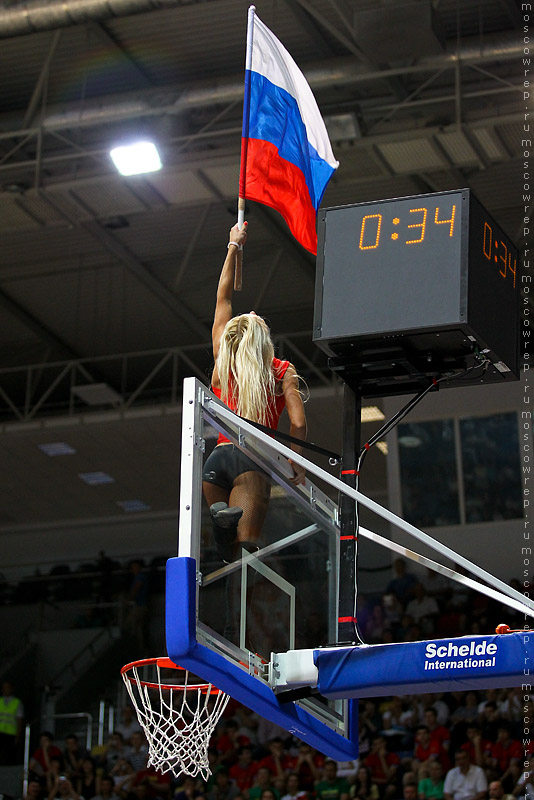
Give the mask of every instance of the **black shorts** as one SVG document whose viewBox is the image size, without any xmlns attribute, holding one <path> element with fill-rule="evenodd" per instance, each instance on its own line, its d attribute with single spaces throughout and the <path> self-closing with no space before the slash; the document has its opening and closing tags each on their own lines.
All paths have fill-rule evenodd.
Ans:
<svg viewBox="0 0 534 800">
<path fill-rule="evenodd" d="M 204 464 L 203 473 L 203 481 L 209 482 L 228 490 L 231 491 L 233 487 L 235 478 L 244 473 L 250 471 L 263 472 L 257 465 L 236 446 L 232 444 L 217 445 Z"/>
</svg>

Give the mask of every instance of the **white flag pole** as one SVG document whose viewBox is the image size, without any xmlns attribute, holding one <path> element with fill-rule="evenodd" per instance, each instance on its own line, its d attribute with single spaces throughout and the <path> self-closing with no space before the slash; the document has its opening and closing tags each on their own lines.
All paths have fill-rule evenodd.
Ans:
<svg viewBox="0 0 534 800">
<path fill-rule="evenodd" d="M 252 66 L 253 37 L 255 6 L 251 5 L 248 10 L 246 54 L 245 65 L 245 86 L 243 112 L 243 125 L 240 172 L 237 222 L 239 229 L 243 229 L 245 213 L 245 187 L 249 121 L 250 103 L 250 73 Z M 242 273 L 243 253 L 242 248 L 237 248 L 234 281 L 234 289 L 239 292 L 242 288 Z"/>
</svg>

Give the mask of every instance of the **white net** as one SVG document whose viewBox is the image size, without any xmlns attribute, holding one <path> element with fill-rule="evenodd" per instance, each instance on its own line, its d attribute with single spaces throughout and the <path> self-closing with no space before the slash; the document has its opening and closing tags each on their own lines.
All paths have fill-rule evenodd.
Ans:
<svg viewBox="0 0 534 800">
<path fill-rule="evenodd" d="M 229 696 L 209 684 L 189 684 L 190 677 L 187 670 L 179 670 L 184 677 L 183 683 L 173 685 L 161 680 L 161 664 L 166 659 L 153 659 L 149 665 L 155 670 L 156 676 L 153 682 L 139 676 L 139 667 L 134 664 L 128 666 L 122 673 L 124 682 L 137 714 L 138 720 L 146 736 L 149 749 L 148 763 L 163 773 L 172 772 L 175 777 L 185 774 L 193 776 L 200 774 L 205 781 L 211 773 L 208 758 L 208 747 L 213 732 L 229 700 Z M 148 666 L 146 661 L 141 666 Z"/>
</svg>

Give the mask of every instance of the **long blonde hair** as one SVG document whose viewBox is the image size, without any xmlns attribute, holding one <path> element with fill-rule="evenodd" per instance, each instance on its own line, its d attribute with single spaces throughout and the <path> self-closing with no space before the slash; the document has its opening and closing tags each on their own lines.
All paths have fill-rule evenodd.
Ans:
<svg viewBox="0 0 534 800">
<path fill-rule="evenodd" d="M 276 383 L 272 368 L 274 349 L 268 326 L 262 318 L 252 314 L 243 314 L 230 319 L 223 330 L 216 362 L 216 366 L 221 386 L 221 399 L 226 403 L 233 406 L 240 416 L 268 426 L 272 416 L 272 407 L 276 390 Z"/>
</svg>

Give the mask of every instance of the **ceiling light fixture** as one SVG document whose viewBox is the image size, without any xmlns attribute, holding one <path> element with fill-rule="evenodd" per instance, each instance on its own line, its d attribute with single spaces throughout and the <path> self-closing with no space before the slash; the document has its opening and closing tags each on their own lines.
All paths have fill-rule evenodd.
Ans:
<svg viewBox="0 0 534 800">
<path fill-rule="evenodd" d="M 150 510 L 151 506 L 147 504 L 141 500 L 126 500 L 124 501 L 117 501 L 117 505 L 124 511 L 128 513 L 138 512 L 143 511 Z"/>
<path fill-rule="evenodd" d="M 123 398 L 111 387 L 105 383 L 96 383 L 94 384 L 89 384 L 74 386 L 71 389 L 72 394 L 79 398 L 88 405 L 94 405 L 94 406 L 111 404 L 112 405 L 121 403 Z"/>
<path fill-rule="evenodd" d="M 47 455 L 52 457 L 55 456 L 75 454 L 76 450 L 71 446 L 64 442 L 54 442 L 52 443 L 46 443 L 38 445 L 39 449 Z"/>
<path fill-rule="evenodd" d="M 113 483 L 115 482 L 115 479 L 107 473 L 100 471 L 94 471 L 96 472 L 79 473 L 78 476 L 82 481 L 89 485 L 99 485 Z"/>
<path fill-rule="evenodd" d="M 384 413 L 376 406 L 364 406 L 361 410 L 361 422 L 374 422 L 383 420 L 385 417 Z"/>
<path fill-rule="evenodd" d="M 153 142 L 145 141 L 141 141 L 126 145 L 120 146 L 113 148 L 110 152 L 110 156 L 120 174 L 126 176 L 157 171 L 163 166 L 157 148 Z"/>
</svg>

